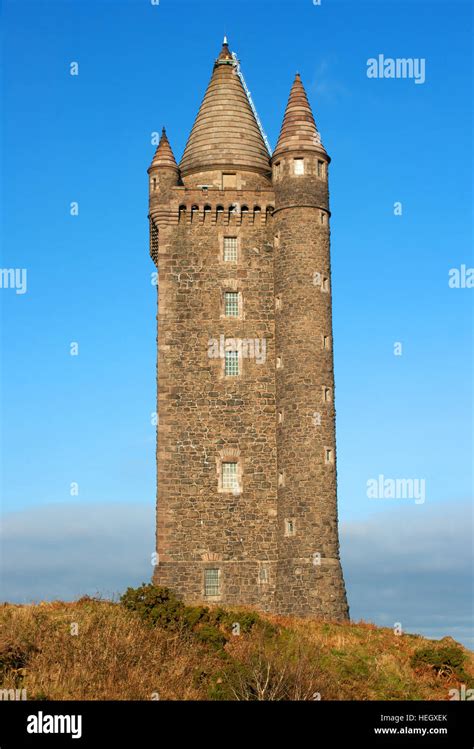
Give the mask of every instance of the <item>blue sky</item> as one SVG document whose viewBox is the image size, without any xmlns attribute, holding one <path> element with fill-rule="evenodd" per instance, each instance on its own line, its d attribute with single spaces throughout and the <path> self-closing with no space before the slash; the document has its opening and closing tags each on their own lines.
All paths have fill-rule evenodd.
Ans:
<svg viewBox="0 0 474 749">
<path fill-rule="evenodd" d="M 155 406 L 155 296 L 147 244 L 147 169 L 154 150 L 150 137 L 165 124 L 176 158 L 180 158 L 225 32 L 239 60 L 270 142 L 275 145 L 294 74 L 299 70 L 332 163 L 330 173 L 340 521 L 370 528 L 373 516 L 390 526 L 395 513 L 440 535 L 439 514 L 464 511 L 462 526 L 471 522 L 472 477 L 472 289 L 448 288 L 449 269 L 472 265 L 472 12 L 469 3 L 413 2 L 342 3 L 335 0 L 278 2 L 201 2 L 132 0 L 128 2 L 71 0 L 44 3 L 4 0 L 2 7 L 3 40 L 2 191 L 2 267 L 27 268 L 28 293 L 2 288 L 2 505 L 5 513 L 37 513 L 52 503 L 61 518 L 73 501 L 93 517 L 94 507 L 122 503 L 153 520 L 155 486 L 154 431 L 150 418 Z M 366 497 L 366 481 L 379 476 L 426 479 L 426 502 L 417 506 L 410 500 L 373 500 Z M 426 59 L 426 81 L 367 78 L 367 60 L 378 55 Z M 457 601 L 465 605 L 470 583 L 465 574 Z M 71 481 L 79 484 L 79 497 L 70 497 Z M 79 76 L 70 76 L 70 62 L 79 63 Z M 79 356 L 70 356 L 70 342 L 79 343 Z M 79 203 L 79 216 L 69 215 L 72 201 Z M 153 527 L 143 545 L 148 559 Z M 394 216 L 394 202 L 402 202 L 402 216 Z M 402 357 L 392 353 L 397 341 L 402 342 Z M 345 540 L 342 554 L 351 555 Z"/>
</svg>

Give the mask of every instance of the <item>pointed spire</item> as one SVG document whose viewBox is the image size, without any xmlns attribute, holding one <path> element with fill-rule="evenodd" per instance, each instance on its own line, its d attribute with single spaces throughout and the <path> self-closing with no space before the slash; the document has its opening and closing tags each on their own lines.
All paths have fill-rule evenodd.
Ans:
<svg viewBox="0 0 474 749">
<path fill-rule="evenodd" d="M 163 127 L 159 143 L 154 155 L 151 165 L 151 167 L 170 167 L 177 170 L 178 166 L 176 161 L 168 139 L 166 133 L 165 127 Z"/>
<path fill-rule="evenodd" d="M 229 49 L 228 41 L 226 36 L 224 36 L 222 49 L 216 61 L 216 64 L 220 64 L 220 61 L 229 62 L 233 61 L 232 55 Z"/>
<path fill-rule="evenodd" d="M 269 155 L 254 114 L 237 71 L 237 64 L 232 56 L 225 37 L 222 49 L 215 63 L 211 79 L 205 94 L 185 148 L 180 167 L 182 174 L 224 168 L 239 168 L 266 174 L 270 171 Z"/>
<path fill-rule="evenodd" d="M 309 102 L 299 73 L 296 73 L 295 79 L 291 89 L 277 145 L 273 156 L 287 150 L 311 150 L 325 153 Z"/>
</svg>

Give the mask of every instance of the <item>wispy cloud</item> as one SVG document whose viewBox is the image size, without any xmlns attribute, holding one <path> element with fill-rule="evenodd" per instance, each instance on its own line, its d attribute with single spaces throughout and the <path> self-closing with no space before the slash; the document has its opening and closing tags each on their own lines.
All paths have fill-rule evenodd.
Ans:
<svg viewBox="0 0 474 749">
<path fill-rule="evenodd" d="M 350 94 L 350 91 L 340 78 L 339 80 L 336 73 L 337 67 L 336 60 L 334 59 L 324 59 L 319 62 L 308 85 L 308 92 L 316 97 L 325 97 L 333 100 Z"/>
<path fill-rule="evenodd" d="M 461 641 L 469 647 L 474 647 L 473 628 L 473 547 L 472 507 L 467 503 L 438 503 L 433 505 L 407 506 L 377 514 L 364 521 L 355 521 L 343 525 L 341 535 L 342 558 L 351 609 L 351 617 L 367 619 L 379 624 L 391 627 L 400 621 L 404 630 L 436 638 L 449 635 Z"/>
<path fill-rule="evenodd" d="M 344 524 L 341 529 L 341 550 L 352 618 L 368 620 L 386 627 L 400 621 L 404 630 L 436 637 L 450 635 L 469 646 L 473 647 L 472 574 L 472 510 L 467 503 L 444 503 L 433 505 L 410 505 Z M 2 531 L 2 599 L 15 602 L 61 599 L 70 600 L 86 593 L 108 596 L 121 592 L 129 585 L 137 585 L 151 578 L 155 515 L 152 504 L 77 504 L 38 507 L 5 516 Z"/>
</svg>

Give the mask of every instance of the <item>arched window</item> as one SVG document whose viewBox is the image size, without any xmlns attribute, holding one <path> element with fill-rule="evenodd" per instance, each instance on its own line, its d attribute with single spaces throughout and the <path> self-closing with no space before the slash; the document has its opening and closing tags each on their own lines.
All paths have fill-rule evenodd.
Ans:
<svg viewBox="0 0 474 749">
<path fill-rule="evenodd" d="M 205 219 L 210 218 L 212 209 L 210 205 L 208 204 L 207 203 L 204 207 L 204 220 L 207 220 Z"/>
<path fill-rule="evenodd" d="M 180 205 L 179 208 L 179 221 L 184 221 L 186 218 L 186 212 L 187 210 L 186 205 Z"/>
<path fill-rule="evenodd" d="M 192 205 L 191 210 L 191 221 L 197 220 L 197 219 L 199 215 L 199 207 L 196 205 Z"/>
<path fill-rule="evenodd" d="M 255 220 L 260 219 L 261 214 L 261 210 L 260 206 L 255 206 L 254 209 L 254 221 L 257 221 Z"/>
<path fill-rule="evenodd" d="M 241 208 L 242 217 L 243 215 L 247 216 L 249 210 L 247 205 L 243 205 Z"/>
<path fill-rule="evenodd" d="M 224 207 L 221 205 L 217 205 L 216 210 L 216 218 L 218 221 L 219 217 L 222 217 L 224 212 Z"/>
</svg>

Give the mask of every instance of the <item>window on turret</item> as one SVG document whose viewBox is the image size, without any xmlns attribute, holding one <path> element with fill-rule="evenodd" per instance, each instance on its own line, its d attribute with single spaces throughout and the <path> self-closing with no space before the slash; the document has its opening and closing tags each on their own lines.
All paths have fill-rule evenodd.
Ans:
<svg viewBox="0 0 474 749">
<path fill-rule="evenodd" d="M 276 162 L 274 166 L 274 175 L 276 179 L 279 179 L 281 172 L 281 164 L 280 162 Z"/>
<path fill-rule="evenodd" d="M 225 376 L 238 376 L 240 372 L 239 366 L 239 362 L 238 351 L 225 351 Z"/>
<path fill-rule="evenodd" d="M 304 159 L 302 158 L 295 158 L 294 161 L 294 174 L 297 175 L 303 175 L 304 173 Z"/>
<path fill-rule="evenodd" d="M 239 317 L 239 292 L 225 292 L 224 298 L 225 304 L 225 317 Z"/>
<path fill-rule="evenodd" d="M 317 165 L 317 176 L 320 177 L 324 177 L 324 161 L 318 160 Z"/>
<path fill-rule="evenodd" d="M 323 401 L 326 402 L 331 402 L 332 398 L 332 396 L 331 389 L 325 386 L 323 386 Z"/>
<path fill-rule="evenodd" d="M 238 467 L 237 462 L 222 462 L 222 489 L 225 491 L 238 492 L 239 488 Z"/>
<path fill-rule="evenodd" d="M 224 261 L 231 262 L 237 262 L 237 237 L 224 237 Z"/>
<path fill-rule="evenodd" d="M 204 594 L 207 596 L 217 596 L 220 594 L 220 590 L 219 569 L 206 569 L 204 572 Z"/>
<path fill-rule="evenodd" d="M 325 462 L 326 464 L 330 464 L 334 463 L 334 451 L 330 448 L 325 447 L 324 450 Z"/>
<path fill-rule="evenodd" d="M 329 280 L 329 278 L 327 277 L 322 277 L 321 283 L 321 287 L 320 287 L 322 292 L 328 293 L 330 289 Z"/>
<path fill-rule="evenodd" d="M 293 519 L 286 519 L 285 522 L 285 536 L 294 536 L 295 534 L 295 524 Z"/>
</svg>

